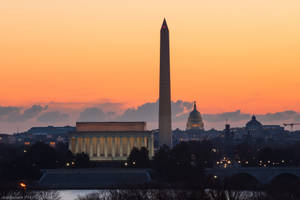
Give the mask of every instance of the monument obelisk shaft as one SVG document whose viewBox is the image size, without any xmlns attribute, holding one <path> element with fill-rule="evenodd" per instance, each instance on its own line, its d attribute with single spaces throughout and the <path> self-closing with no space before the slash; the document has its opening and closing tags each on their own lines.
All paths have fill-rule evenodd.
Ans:
<svg viewBox="0 0 300 200">
<path fill-rule="evenodd" d="M 161 28 L 160 37 L 160 77 L 159 100 L 159 139 L 160 146 L 166 145 L 170 147 L 172 146 L 172 140 L 171 117 L 171 101 L 170 78 L 170 61 L 169 38 L 169 32 L 167 24 L 165 18 L 164 20 Z"/>
</svg>

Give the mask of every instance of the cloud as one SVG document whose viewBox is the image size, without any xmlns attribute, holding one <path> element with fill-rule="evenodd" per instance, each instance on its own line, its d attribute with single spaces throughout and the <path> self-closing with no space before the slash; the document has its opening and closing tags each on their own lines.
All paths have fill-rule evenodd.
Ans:
<svg viewBox="0 0 300 200">
<path fill-rule="evenodd" d="M 294 118 L 294 120 L 299 122 L 300 120 L 300 114 L 297 114 Z"/>
<path fill-rule="evenodd" d="M 52 111 L 44 113 L 37 118 L 37 121 L 45 123 L 59 123 L 67 121 L 69 119 L 69 115 L 65 113 L 61 113 L 60 111 Z"/>
<path fill-rule="evenodd" d="M 109 115 L 113 113 L 114 114 L 119 113 L 120 115 L 123 109 L 124 109 L 123 106 L 125 106 L 121 103 L 108 102 L 104 102 L 102 103 L 98 103 L 93 106 L 94 107 L 100 108 L 101 110 Z"/>
<path fill-rule="evenodd" d="M 2 121 L 14 123 L 12 122 L 19 122 L 26 121 L 30 119 L 32 119 L 39 115 L 42 111 L 47 109 L 47 106 L 43 107 L 39 105 L 34 105 L 27 109 L 25 109 L 22 113 L 22 108 L 20 107 L 0 107 L 0 120 Z"/>
<path fill-rule="evenodd" d="M 0 106 L 0 120 L 2 121 L 6 121 L 9 116 L 12 115 L 18 115 L 20 111 L 21 108 L 20 107 L 16 107 L 8 106 L 9 107 Z"/>
<path fill-rule="evenodd" d="M 91 108 L 87 108 L 82 112 L 81 112 L 79 117 L 78 120 L 79 121 L 83 122 L 90 121 L 92 122 L 97 121 L 105 121 L 111 119 L 114 114 L 114 112 L 110 112 L 106 113 L 101 109 L 96 107 L 89 107 Z"/>
<path fill-rule="evenodd" d="M 47 106 L 43 107 L 39 105 L 33 105 L 33 106 L 25 110 L 23 114 L 22 114 L 20 119 L 23 120 L 21 119 L 25 120 L 30 119 L 35 117 L 42 112 L 42 111 L 47 109 Z"/>
<path fill-rule="evenodd" d="M 130 108 L 126 110 L 125 111 L 118 119 L 118 120 L 123 121 L 142 121 L 153 122 L 157 122 L 158 120 L 159 103 L 157 100 L 156 102 L 152 102 L 146 103 L 136 108 Z M 179 100 L 175 102 L 172 101 L 171 103 L 172 115 L 172 119 L 175 121 L 181 120 L 182 117 L 186 115 L 186 110 L 188 110 L 192 107 L 192 103 L 190 102 L 186 102 Z"/>
<path fill-rule="evenodd" d="M 159 101 L 154 102 L 147 102 L 135 108 L 124 108 L 124 104 L 120 103 L 103 102 L 81 103 L 75 105 L 67 103 L 52 103 L 49 107 L 44 104 L 35 104 L 29 107 L 7 106 L 0 106 L 0 122 L 1 132 L 5 131 L 10 132 L 18 130 L 26 131 L 29 128 L 33 126 L 41 126 L 49 124 L 56 126 L 67 125 L 75 126 L 76 121 L 146 121 L 148 129 L 153 129 L 158 127 L 158 123 Z M 251 119 L 251 113 L 246 113 L 239 110 L 214 114 L 204 113 L 199 109 L 204 121 L 205 128 L 208 129 L 212 128 L 223 129 L 227 118 L 232 127 L 241 127 L 245 126 L 245 123 Z M 184 129 L 190 112 L 193 108 L 193 102 L 179 100 L 171 102 L 172 114 L 172 127 Z M 262 114 L 257 114 L 257 119 L 263 123 L 261 124 L 278 124 L 300 122 L 300 113 L 292 110 L 287 110 L 285 111 Z"/>
<path fill-rule="evenodd" d="M 249 114 L 243 113 L 242 114 L 240 110 L 235 111 L 231 112 L 227 112 L 216 114 L 204 114 L 202 118 L 208 122 L 225 122 L 226 120 L 233 121 L 241 121 L 245 120 L 250 119 L 251 115 Z"/>
<path fill-rule="evenodd" d="M 300 116 L 297 112 L 290 110 L 286 111 L 273 113 L 269 113 L 262 115 L 258 115 L 257 118 L 263 121 L 270 121 L 268 122 L 283 120 L 294 120 L 298 118 Z"/>
<path fill-rule="evenodd" d="M 119 102 L 111 102 L 108 100 L 98 100 L 100 101 L 84 102 L 57 102 L 53 101 L 45 103 L 48 105 L 53 109 L 59 110 L 62 111 L 62 110 L 66 111 L 70 110 L 71 111 L 77 110 L 75 111 L 80 111 L 84 108 L 93 108 L 93 107 L 101 109 L 104 112 L 108 112 L 112 111 L 116 112 L 120 111 L 121 113 L 124 109 L 124 104 Z"/>
<path fill-rule="evenodd" d="M 276 123 L 280 122 L 288 121 L 292 122 L 296 121 L 300 121 L 300 113 L 290 110 L 285 111 L 272 113 L 260 114 L 256 115 L 257 119 L 258 120 L 266 124 Z M 236 111 L 220 113 L 216 114 L 205 114 L 204 113 L 203 118 L 205 121 L 214 123 L 215 122 L 225 122 L 227 118 L 229 122 L 242 122 L 250 120 L 251 116 L 251 114 L 247 113 L 243 113 L 239 110 Z"/>
</svg>

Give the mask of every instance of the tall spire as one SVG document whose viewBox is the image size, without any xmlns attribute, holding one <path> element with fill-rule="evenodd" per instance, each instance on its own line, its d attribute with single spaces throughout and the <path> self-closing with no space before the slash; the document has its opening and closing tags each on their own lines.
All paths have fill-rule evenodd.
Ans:
<svg viewBox="0 0 300 200">
<path fill-rule="evenodd" d="M 172 139 L 171 116 L 171 101 L 170 78 L 170 61 L 169 38 L 169 32 L 167 24 L 164 18 L 160 33 L 160 73 L 159 96 L 159 140 L 160 146 L 166 145 L 170 147 L 172 146 Z"/>
<path fill-rule="evenodd" d="M 168 30 L 168 28 L 167 23 L 165 18 L 164 17 L 163 23 L 161 29 L 162 30 Z"/>
<path fill-rule="evenodd" d="M 194 110 L 198 110 L 196 108 L 196 101 L 194 101 Z"/>
</svg>

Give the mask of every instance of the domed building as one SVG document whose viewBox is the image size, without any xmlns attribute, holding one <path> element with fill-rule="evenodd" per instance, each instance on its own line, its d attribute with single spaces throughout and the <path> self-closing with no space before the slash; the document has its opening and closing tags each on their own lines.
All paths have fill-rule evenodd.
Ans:
<svg viewBox="0 0 300 200">
<path fill-rule="evenodd" d="M 263 126 L 258 120 L 257 121 L 255 115 L 253 115 L 251 120 L 246 123 L 246 129 L 249 130 L 260 130 L 264 127 Z"/>
<path fill-rule="evenodd" d="M 190 112 L 187 123 L 186 130 L 204 130 L 204 125 L 200 112 L 198 112 L 196 106 L 196 102 L 194 102 L 194 108 L 192 112 Z"/>
</svg>

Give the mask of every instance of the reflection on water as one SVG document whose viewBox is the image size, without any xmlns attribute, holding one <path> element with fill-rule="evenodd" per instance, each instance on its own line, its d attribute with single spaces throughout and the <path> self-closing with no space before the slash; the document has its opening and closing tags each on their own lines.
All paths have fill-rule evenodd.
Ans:
<svg viewBox="0 0 300 200">
<path fill-rule="evenodd" d="M 91 194 L 92 193 L 101 191 L 102 190 L 62 190 L 58 191 L 60 196 L 62 200 L 74 200 L 79 196 L 84 196 L 88 194 Z M 104 193 L 106 191 L 104 190 L 103 190 Z"/>
</svg>

